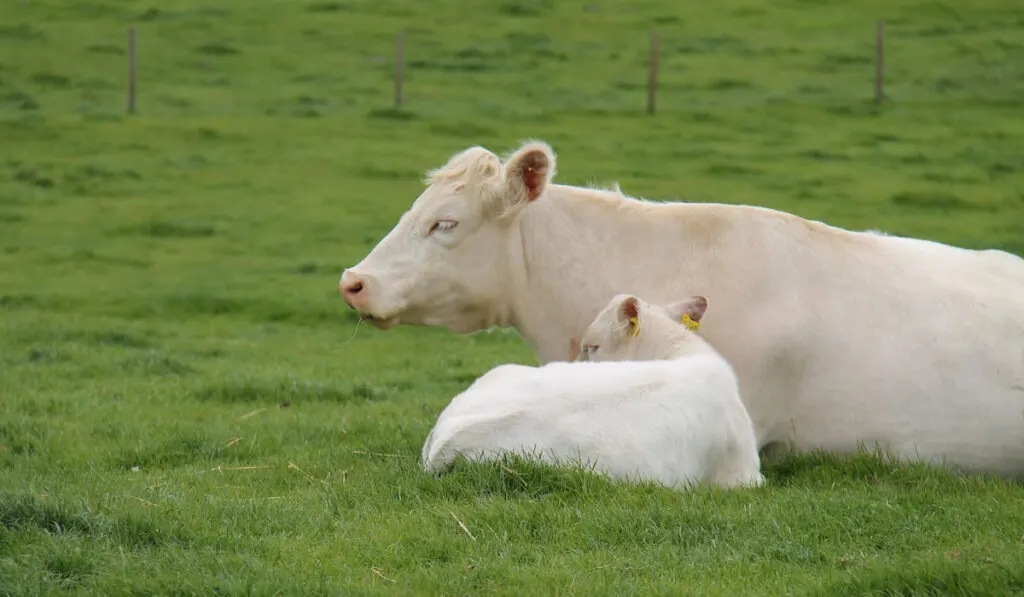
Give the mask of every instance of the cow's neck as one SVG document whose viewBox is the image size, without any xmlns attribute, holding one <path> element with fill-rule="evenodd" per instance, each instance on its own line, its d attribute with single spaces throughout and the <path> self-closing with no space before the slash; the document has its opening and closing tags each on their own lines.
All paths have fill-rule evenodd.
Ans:
<svg viewBox="0 0 1024 597">
<path fill-rule="evenodd" d="M 522 212 L 510 237 L 511 271 L 508 277 L 512 324 L 533 348 L 542 363 L 570 358 L 570 339 L 578 339 L 601 308 L 618 292 L 645 294 L 645 300 L 668 301 L 667 297 L 651 294 L 661 290 L 650 285 L 650 281 L 668 275 L 703 278 L 700 268 L 701 260 L 666 259 L 652 251 L 658 244 L 650 215 L 642 212 L 657 206 L 635 203 L 624 205 L 624 200 L 604 191 L 553 185 L 546 193 Z M 678 237 L 673 244 L 682 249 L 687 243 Z"/>
</svg>

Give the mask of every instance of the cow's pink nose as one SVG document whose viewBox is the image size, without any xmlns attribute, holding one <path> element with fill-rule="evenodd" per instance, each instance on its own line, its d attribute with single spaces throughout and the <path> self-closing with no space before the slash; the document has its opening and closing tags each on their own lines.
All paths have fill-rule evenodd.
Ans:
<svg viewBox="0 0 1024 597">
<path fill-rule="evenodd" d="M 363 282 L 360 280 L 355 280 L 344 286 L 342 290 L 345 295 L 353 295 L 357 294 L 362 291 L 363 287 Z"/>
<path fill-rule="evenodd" d="M 365 285 L 363 277 L 346 272 L 343 276 L 339 284 L 339 291 L 344 299 L 350 306 L 354 306 L 353 302 L 364 289 Z"/>
</svg>

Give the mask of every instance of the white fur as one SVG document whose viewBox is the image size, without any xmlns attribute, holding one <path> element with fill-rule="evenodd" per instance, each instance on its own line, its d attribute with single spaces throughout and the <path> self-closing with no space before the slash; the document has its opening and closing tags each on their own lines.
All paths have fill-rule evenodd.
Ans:
<svg viewBox="0 0 1024 597">
<path fill-rule="evenodd" d="M 1024 260 L 1003 251 L 973 251 L 928 241 L 849 231 L 766 208 L 706 203 L 656 203 L 629 198 L 615 192 L 552 184 L 556 158 L 546 143 L 528 143 L 503 163 L 499 157 L 478 147 L 459 154 L 437 172 L 413 206 L 365 259 L 342 274 L 342 286 L 364 279 L 364 292 L 345 299 L 383 328 L 399 323 L 447 327 L 463 333 L 498 325 L 517 328 L 543 363 L 566 359 L 567 338 L 577 338 L 600 309 L 618 292 L 633 292 L 656 304 L 700 291 L 716 306 L 708 317 L 706 339 L 733 365 L 761 447 L 791 443 L 799 451 L 816 448 L 845 453 L 877 445 L 905 458 L 946 463 L 966 471 L 1024 476 Z M 525 160 L 547 166 L 529 171 L 541 194 L 533 201 L 522 189 Z M 432 222 L 441 217 L 458 219 L 459 225 L 443 234 L 427 233 Z"/>
<path fill-rule="evenodd" d="M 552 363 L 539 367 L 504 365 L 494 368 L 453 399 L 439 417 L 422 450 L 423 467 L 429 472 L 444 471 L 459 453 L 471 460 L 486 460 L 511 452 L 536 457 L 553 464 L 579 463 L 618 479 L 654 481 L 680 489 L 704 482 L 721 487 L 755 486 L 763 484 L 753 427 L 739 397 L 737 380 L 729 364 L 704 341 L 667 317 L 662 309 L 640 303 L 641 336 L 626 335 L 609 314 L 627 297 L 616 297 L 588 331 L 588 343 L 604 342 L 599 354 L 604 362 Z M 618 360 L 639 354 L 671 360 Z M 625 335 L 615 347 L 616 337 Z"/>
</svg>

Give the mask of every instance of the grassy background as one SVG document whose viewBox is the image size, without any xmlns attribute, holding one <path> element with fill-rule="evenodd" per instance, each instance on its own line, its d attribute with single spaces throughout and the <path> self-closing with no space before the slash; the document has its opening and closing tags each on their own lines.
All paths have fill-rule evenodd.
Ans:
<svg viewBox="0 0 1024 597">
<path fill-rule="evenodd" d="M 1024 20 L 1016 1 L 766 2 L 473 2 L 95 1 L 9 0 L 0 4 L 0 594 L 493 594 L 1002 594 L 1024 590 L 1024 487 L 996 479 L 958 477 L 865 455 L 847 460 L 808 455 L 768 466 L 769 485 L 758 490 L 681 494 L 511 461 L 503 467 L 464 467 L 437 481 L 418 472 L 418 452 L 434 418 L 451 397 L 496 363 L 536 361 L 515 332 L 455 335 L 431 329 L 359 330 L 335 292 L 340 271 L 360 259 L 418 194 L 420 174 L 471 143 L 506 152 L 527 137 L 544 138 L 560 153 L 558 181 L 574 184 L 620 182 L 629 195 L 767 205 L 836 224 L 1024 253 Z M 870 105 L 874 22 L 887 20 L 890 104 Z M 400 27 L 409 30 L 406 110 L 390 110 L 393 37 Z M 658 116 L 643 115 L 650 28 L 661 31 L 663 54 Z M 134 24 L 139 34 L 139 115 L 125 118 L 125 31 Z"/>
</svg>

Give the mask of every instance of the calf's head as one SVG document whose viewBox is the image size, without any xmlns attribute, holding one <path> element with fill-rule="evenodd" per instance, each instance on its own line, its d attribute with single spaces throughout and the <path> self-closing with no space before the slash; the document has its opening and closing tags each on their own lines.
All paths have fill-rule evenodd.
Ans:
<svg viewBox="0 0 1024 597">
<path fill-rule="evenodd" d="M 702 296 L 696 296 L 663 307 L 651 304 L 633 295 L 620 294 L 615 296 L 597 316 L 584 333 L 578 347 L 572 346 L 571 351 L 574 360 L 587 361 L 659 360 L 672 357 L 681 345 L 691 338 L 707 308 L 707 299 Z"/>
<path fill-rule="evenodd" d="M 542 195 L 555 171 L 555 156 L 550 147 L 541 141 L 525 144 L 504 162 L 495 154 L 481 147 L 472 147 L 455 155 L 442 167 L 429 173 L 426 188 L 394 226 L 362 261 L 344 271 L 339 282 L 339 291 L 347 304 L 378 328 L 387 329 L 398 323 L 447 327 L 458 332 L 471 332 L 495 324 L 495 306 L 507 293 L 506 262 L 511 228 L 519 211 Z"/>
</svg>

